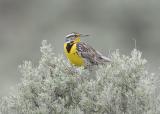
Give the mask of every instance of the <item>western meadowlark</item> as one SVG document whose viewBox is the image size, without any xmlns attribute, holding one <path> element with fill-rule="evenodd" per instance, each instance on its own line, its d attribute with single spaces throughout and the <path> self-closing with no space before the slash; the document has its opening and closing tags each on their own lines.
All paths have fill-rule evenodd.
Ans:
<svg viewBox="0 0 160 114">
<path fill-rule="evenodd" d="M 106 63 L 104 62 L 109 62 L 112 61 L 108 58 L 104 56 L 99 52 L 94 49 L 86 43 L 83 42 L 82 43 L 80 38 L 83 37 L 89 36 L 90 35 L 85 35 L 74 32 L 73 32 L 69 34 L 65 37 L 64 50 L 66 56 L 70 62 L 72 64 L 76 66 L 83 66 L 87 68 L 89 66 L 91 66 Z"/>
</svg>

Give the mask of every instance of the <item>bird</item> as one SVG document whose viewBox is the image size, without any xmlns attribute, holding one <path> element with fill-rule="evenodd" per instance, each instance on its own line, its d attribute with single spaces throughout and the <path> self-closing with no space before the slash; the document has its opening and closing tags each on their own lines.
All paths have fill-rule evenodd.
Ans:
<svg viewBox="0 0 160 114">
<path fill-rule="evenodd" d="M 75 32 L 72 32 L 65 36 L 64 49 L 65 56 L 67 57 L 71 64 L 78 67 L 83 66 L 86 68 L 90 68 L 89 67 L 97 65 L 106 63 L 107 62 L 111 62 L 111 59 L 103 55 L 98 51 L 93 48 L 88 44 L 84 42 L 81 42 L 81 38 L 84 37 L 90 36 L 88 34 L 86 35 Z"/>
</svg>

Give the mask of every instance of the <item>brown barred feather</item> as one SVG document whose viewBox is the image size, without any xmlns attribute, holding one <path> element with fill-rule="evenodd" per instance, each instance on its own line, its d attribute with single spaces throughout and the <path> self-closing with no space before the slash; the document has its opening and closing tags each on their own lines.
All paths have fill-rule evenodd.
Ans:
<svg viewBox="0 0 160 114">
<path fill-rule="evenodd" d="M 94 65 L 103 64 L 105 63 L 103 62 L 108 62 L 112 61 L 108 58 L 104 56 L 99 52 L 94 49 L 89 45 L 88 44 L 83 42 L 79 42 L 78 44 L 77 42 L 77 47 L 78 55 L 85 59 L 85 62 L 88 62 L 86 64 Z"/>
</svg>

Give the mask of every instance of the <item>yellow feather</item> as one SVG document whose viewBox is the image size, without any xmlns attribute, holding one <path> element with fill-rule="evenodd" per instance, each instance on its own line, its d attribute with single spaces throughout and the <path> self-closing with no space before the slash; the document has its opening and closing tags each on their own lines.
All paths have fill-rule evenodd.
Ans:
<svg viewBox="0 0 160 114">
<path fill-rule="evenodd" d="M 64 43 L 64 52 L 66 56 L 70 62 L 72 64 L 76 66 L 83 66 L 84 65 L 84 61 L 82 57 L 80 57 L 77 53 L 76 47 L 76 43 L 74 43 L 69 53 L 68 52 L 66 48 L 67 44 L 68 43 Z"/>
</svg>

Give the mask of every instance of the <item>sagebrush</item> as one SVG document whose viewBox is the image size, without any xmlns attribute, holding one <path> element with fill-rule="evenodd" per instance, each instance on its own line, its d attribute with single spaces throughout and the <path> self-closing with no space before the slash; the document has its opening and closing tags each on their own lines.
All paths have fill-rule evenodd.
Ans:
<svg viewBox="0 0 160 114">
<path fill-rule="evenodd" d="M 69 64 L 62 55 L 58 56 L 55 55 L 51 46 L 52 45 L 43 40 L 41 50 L 42 56 L 40 60 L 38 65 L 33 65 L 30 61 L 26 61 L 18 67 L 22 75 L 22 78 L 20 83 L 12 89 L 10 95 L 2 98 L 0 104 L 0 113 L 5 114 L 159 114 L 160 112 L 159 110 L 158 97 L 159 96 L 155 97 L 155 92 L 156 88 L 155 83 L 156 76 L 148 72 L 145 67 L 147 61 L 142 58 L 142 53 L 136 49 L 132 51 L 130 56 L 121 55 L 118 50 L 111 54 L 111 58 L 112 62 L 108 63 L 105 65 L 97 66 L 95 71 L 91 72 L 86 69 L 82 68 L 77 68 Z"/>
</svg>

